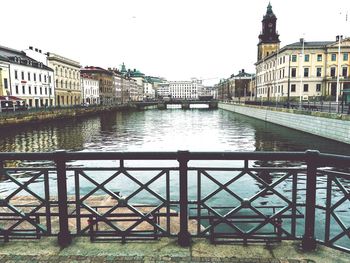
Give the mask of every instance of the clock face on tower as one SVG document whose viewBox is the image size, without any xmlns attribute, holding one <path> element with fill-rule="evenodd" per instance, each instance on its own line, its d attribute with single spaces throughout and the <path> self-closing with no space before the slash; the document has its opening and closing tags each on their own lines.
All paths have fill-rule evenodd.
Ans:
<svg viewBox="0 0 350 263">
<path fill-rule="evenodd" d="M 268 26 L 270 28 L 272 28 L 273 24 L 271 23 L 269 23 Z"/>
</svg>

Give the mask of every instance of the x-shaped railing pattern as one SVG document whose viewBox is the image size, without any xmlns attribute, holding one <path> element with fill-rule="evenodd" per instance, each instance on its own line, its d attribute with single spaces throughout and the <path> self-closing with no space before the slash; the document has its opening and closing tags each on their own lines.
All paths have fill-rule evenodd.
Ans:
<svg viewBox="0 0 350 263">
<path fill-rule="evenodd" d="M 124 168 L 120 168 L 106 180 L 101 183 L 99 183 L 90 176 L 89 176 L 81 169 L 75 170 L 76 177 L 80 176 L 92 183 L 95 187 L 82 197 L 76 200 L 75 200 L 77 208 L 76 211 L 80 211 L 80 207 L 87 209 L 96 219 L 83 229 L 77 229 L 79 235 L 86 233 L 91 227 L 101 221 L 105 223 L 113 229 L 119 235 L 126 236 L 141 223 L 146 222 L 153 227 L 165 235 L 171 235 L 167 230 L 163 228 L 153 220 L 156 212 L 161 208 L 169 206 L 170 202 L 154 191 L 149 187 L 152 183 L 168 173 L 170 172 L 166 169 L 161 171 L 145 183 L 143 183 L 132 175 Z M 122 197 L 111 190 L 107 188 L 107 184 L 121 176 L 119 175 L 124 175 L 138 185 L 138 189 L 133 192 L 126 197 Z M 100 213 L 88 204 L 87 201 L 89 197 L 99 190 L 101 190 L 113 199 L 117 200 L 117 204 L 111 207 L 105 213 Z M 142 212 L 133 205 L 129 203 L 130 200 L 143 190 L 145 190 L 162 203 L 156 205 L 151 210 L 146 213 Z M 126 208 L 133 212 L 140 219 L 135 219 L 135 222 L 130 226 L 123 230 L 111 221 L 109 217 L 119 208 Z M 81 219 L 77 217 L 77 221 Z M 76 191 L 80 191 L 78 188 Z"/>
<path fill-rule="evenodd" d="M 225 225 L 231 228 L 229 233 L 246 240 L 250 238 L 260 238 L 265 229 L 277 229 L 280 239 L 302 239 L 302 248 L 307 249 L 315 249 L 317 242 L 350 252 L 349 246 L 341 247 L 338 243 L 345 238 L 350 239 L 350 227 L 348 221 L 343 221 L 339 211 L 344 208 L 344 203 L 350 200 L 349 182 L 350 176 L 349 170 L 350 156 L 322 154 L 317 151 L 295 152 L 284 152 L 218 153 L 180 151 L 176 152 L 150 153 L 143 152 L 125 153 L 118 152 L 110 153 L 76 153 L 59 151 L 51 153 L 0 153 L 0 178 L 5 178 L 17 188 L 0 199 L 0 207 L 10 212 L 0 212 L 0 218 L 12 214 L 15 222 L 8 223 L 6 229 L 0 227 L 0 236 L 16 231 L 23 223 L 27 231 L 34 229 L 37 235 L 57 235 L 59 244 L 63 247 L 69 245 L 73 237 L 89 235 L 91 228 L 101 223 L 105 224 L 109 232 L 117 236 L 128 237 L 134 235 L 145 224 L 153 229 L 149 233 L 150 237 L 174 236 L 170 229 L 170 222 L 178 225 L 178 241 L 181 246 L 190 246 L 192 236 L 211 237 L 215 232 L 215 228 Z M 17 178 L 15 173 L 22 168 L 16 167 L 4 167 L 7 160 L 47 160 L 55 164 L 47 168 L 33 167 L 25 168 L 21 171 L 31 171 L 31 176 L 25 183 Z M 242 177 L 247 177 L 258 185 L 258 189 L 247 198 L 243 198 L 233 187 Z M 88 165 L 76 167 L 66 165 L 73 160 L 98 160 L 119 161 L 119 167 L 92 167 Z M 243 161 L 245 165 L 240 167 L 188 166 L 188 161 Z M 134 161 L 138 160 L 154 162 L 158 160 L 175 161 L 178 165 L 160 167 L 144 166 L 125 167 L 124 161 Z M 324 240 L 317 240 L 315 231 L 316 209 L 323 209 L 326 215 Z M 122 196 L 113 190 L 110 185 L 124 177 L 135 186 L 135 190 L 128 188 L 128 196 Z M 213 205 L 212 198 L 219 193 L 227 194 L 234 199 L 234 205 L 221 209 Z M 317 205 L 319 177 L 323 175 L 327 177 L 326 206 Z M 90 202 L 90 197 L 96 197 L 97 193 L 103 192 L 105 197 L 116 200 L 102 209 Z M 271 195 L 280 203 L 268 212 L 264 209 L 264 205 L 257 205 L 260 199 Z M 14 201 L 21 191 L 25 192 L 34 200 L 32 205 L 24 207 Z M 153 189 L 152 184 L 165 177 L 165 197 Z M 57 187 L 57 201 L 50 199 L 49 172 Z M 146 209 L 142 209 L 141 191 L 154 200 Z M 30 188 L 34 184 L 44 183 L 44 198 Z M 195 180 L 189 179 L 192 173 L 197 172 L 197 200 L 192 199 Z M 87 193 L 82 194 L 80 190 L 81 179 L 92 185 Z M 204 179 L 216 188 L 203 196 Z M 131 223 L 125 227 L 119 223 L 126 209 L 125 217 L 132 217 Z M 223 183 L 215 171 L 233 173 Z M 287 181 L 290 186 L 291 197 L 284 195 L 282 183 Z M 197 231 L 189 230 L 191 217 L 198 220 Z M 268 173 L 276 173 L 272 181 L 265 180 L 259 172 Z M 98 181 L 99 171 L 111 173 L 106 180 Z M 52 231 L 53 217 L 58 218 L 58 225 L 54 227 L 60 232 Z M 73 178 L 75 191 L 71 192 L 66 188 Z M 150 176 L 145 183 L 140 177 L 145 170 Z M 298 183 L 300 178 L 305 179 L 304 189 L 298 189 Z M 336 233 L 331 227 L 332 218 L 340 230 Z M 241 227 L 241 222 L 247 222 L 252 218 L 257 219 L 245 227 Z M 293 162 L 291 166 L 281 167 L 281 161 Z M 331 203 L 335 190 L 340 199 Z M 83 225 L 82 220 L 92 218 L 89 225 Z M 46 217 L 45 226 L 39 224 L 40 218 Z M 281 225 L 279 221 L 285 218 L 289 220 L 287 224 Z M 178 220 L 170 221 L 171 215 L 178 216 Z M 207 225 L 201 225 L 202 220 L 210 221 Z M 298 232 L 296 219 L 302 217 L 306 219 L 298 221 Z M 207 211 L 208 215 L 202 215 L 202 210 Z M 254 162 L 254 166 L 248 166 L 249 162 Z M 164 225 L 159 218 L 166 219 Z M 175 205 L 175 212 L 169 209 Z M 177 201 L 173 196 L 180 196 Z M 39 182 L 42 176 L 44 182 Z M 336 168 L 331 170 L 326 167 Z"/>
<path fill-rule="evenodd" d="M 346 235 L 350 243 L 350 225 L 348 221 L 348 227 L 339 216 L 336 210 L 338 208 L 347 201 L 350 201 L 350 191 L 346 188 L 350 188 L 350 182 L 346 178 L 342 184 L 339 178 L 345 178 L 350 175 L 350 172 L 339 172 L 328 170 L 319 171 L 320 175 L 327 175 L 327 188 L 326 205 L 324 209 L 326 213 L 325 232 L 325 243 L 331 246 L 337 246 L 336 243 Z M 336 223 L 340 228 L 340 232 L 330 238 L 331 234 L 331 218 L 333 218 Z M 338 188 L 337 195 L 340 195 L 340 198 L 332 204 L 332 200 L 336 190 Z M 348 212 L 347 217 L 349 216 L 350 212 Z M 346 213 L 345 210 L 341 212 Z M 343 185 L 347 183 L 347 186 Z"/>
<path fill-rule="evenodd" d="M 30 172 L 30 179 L 23 183 L 18 180 L 9 170 L 3 169 L 3 172 L 8 180 L 18 186 L 14 191 L 8 194 L 5 198 L 0 201 L 0 208 L 6 208 L 13 213 L 7 213 L 6 218 L 12 219 L 5 222 L 8 224 L 13 221 L 15 221 L 12 225 L 8 225 L 1 231 L 6 231 L 7 235 L 13 235 L 15 229 L 23 223 L 28 223 L 43 235 L 47 234 L 51 231 L 50 206 L 50 202 L 48 194 L 48 170 L 36 171 Z M 16 196 L 23 190 L 32 197 L 35 198 L 33 201 L 30 197 L 32 204 L 35 200 L 40 202 L 36 205 L 32 205 L 30 212 L 25 211 L 10 202 Z M 44 199 L 37 194 L 28 188 L 33 183 L 37 183 L 40 176 L 44 176 L 44 186 L 46 195 Z M 45 208 L 46 220 L 46 227 L 41 224 L 32 218 L 37 215 L 38 211 L 43 208 Z M 32 229 L 21 228 L 22 233 L 26 231 L 31 231 Z M 35 233 L 36 236 L 39 233 Z"/>
<path fill-rule="evenodd" d="M 289 238 L 294 237 L 291 233 L 281 226 L 275 220 L 291 209 L 296 209 L 296 204 L 274 189 L 277 186 L 293 175 L 293 172 L 288 172 L 273 183 L 269 184 L 267 183 L 249 169 L 242 170 L 239 174 L 234 176 L 225 183 L 221 183 L 206 171 L 203 169 L 198 169 L 199 176 L 204 176 L 219 187 L 197 202 L 201 206 L 216 217 L 210 224 L 199 233 L 200 237 L 204 235 L 215 228 L 218 224 L 224 223 L 231 227 L 238 232 L 234 235 L 247 238 L 251 237 L 258 232 L 258 230 L 269 224 L 270 224 L 277 228 Z M 244 199 L 228 188 L 228 187 L 241 178 L 246 175 L 248 175 L 263 186 L 263 189 L 248 199 Z M 270 191 L 288 204 L 278 211 L 270 215 L 265 214 L 251 204 L 255 201 L 255 200 L 264 195 L 268 191 Z M 240 202 L 241 204 L 233 208 L 224 215 L 222 215 L 206 203 L 210 199 L 221 191 L 226 191 L 231 196 Z M 230 221 L 231 218 L 244 208 L 250 209 L 254 212 L 262 219 L 260 224 L 248 231 L 244 231 Z M 204 186 L 198 186 L 201 188 Z"/>
</svg>

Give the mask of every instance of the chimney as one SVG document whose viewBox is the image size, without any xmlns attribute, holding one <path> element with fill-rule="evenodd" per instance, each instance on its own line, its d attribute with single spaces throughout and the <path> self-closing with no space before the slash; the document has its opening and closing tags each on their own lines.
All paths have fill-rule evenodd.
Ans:
<svg viewBox="0 0 350 263">
<path fill-rule="evenodd" d="M 39 49 L 35 48 L 35 51 L 38 52 L 38 50 Z"/>
<path fill-rule="evenodd" d="M 30 48 L 28 49 L 33 50 L 33 47 L 31 46 L 28 47 Z"/>
<path fill-rule="evenodd" d="M 300 38 L 300 43 L 302 44 L 304 42 L 304 38 Z"/>
<path fill-rule="evenodd" d="M 245 73 L 244 69 L 242 69 L 242 73 Z"/>
<path fill-rule="evenodd" d="M 42 50 L 39 50 L 39 53 L 42 53 Z"/>
</svg>

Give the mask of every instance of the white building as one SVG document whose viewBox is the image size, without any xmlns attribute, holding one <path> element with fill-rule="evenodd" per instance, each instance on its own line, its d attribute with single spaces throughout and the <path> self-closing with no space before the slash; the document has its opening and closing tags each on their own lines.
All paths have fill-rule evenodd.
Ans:
<svg viewBox="0 0 350 263">
<path fill-rule="evenodd" d="M 155 97 L 155 91 L 152 83 L 146 80 L 144 82 L 144 89 L 143 93 L 144 95 L 144 99 L 154 99 Z"/>
<path fill-rule="evenodd" d="M 199 95 L 202 91 L 203 86 L 201 80 L 192 77 L 191 81 L 169 81 L 169 90 L 171 98 L 176 99 L 181 99 L 190 100 L 194 99 L 195 100 L 199 98 Z"/>
<path fill-rule="evenodd" d="M 114 73 L 114 79 L 115 95 L 115 101 L 118 105 L 119 104 L 122 102 L 122 76 L 119 74 Z"/>
<path fill-rule="evenodd" d="M 29 107 L 38 107 L 55 106 L 55 94 L 53 78 L 54 80 L 54 71 L 41 62 L 35 60 L 28 56 L 25 52 L 0 46 L 0 56 L 8 58 L 10 65 L 10 82 L 9 89 L 6 91 L 9 95 L 18 97 L 24 100 Z"/>
<path fill-rule="evenodd" d="M 157 89 L 156 94 L 157 92 L 157 97 L 162 98 L 169 98 L 171 95 L 170 91 L 169 82 L 165 81 L 161 83 L 160 82 L 157 86 Z"/>
<path fill-rule="evenodd" d="M 98 105 L 100 104 L 99 95 L 99 81 L 94 79 L 90 76 L 86 74 L 81 74 L 81 84 L 82 90 L 83 104 L 86 105 L 94 105 L 92 104 Z"/>
</svg>

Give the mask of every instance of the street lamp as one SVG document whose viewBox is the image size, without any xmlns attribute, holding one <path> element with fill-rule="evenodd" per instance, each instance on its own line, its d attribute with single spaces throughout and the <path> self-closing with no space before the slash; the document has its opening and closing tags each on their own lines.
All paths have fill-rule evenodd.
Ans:
<svg viewBox="0 0 350 263">
<path fill-rule="evenodd" d="M 338 57 L 337 74 L 336 91 L 336 110 L 337 114 L 339 110 L 338 100 L 340 88 L 340 80 L 339 82 L 340 76 L 340 49 L 341 41 L 343 37 L 342 35 L 338 35 L 336 38 L 338 42 Z"/>
<path fill-rule="evenodd" d="M 302 47 L 300 57 L 300 62 L 301 60 L 300 65 L 300 89 L 299 94 L 300 92 L 299 103 L 299 108 L 301 109 L 302 98 L 303 88 L 303 67 L 304 51 L 304 44 L 305 46 L 304 38 L 301 38 L 300 40 L 302 43 Z"/>
</svg>

